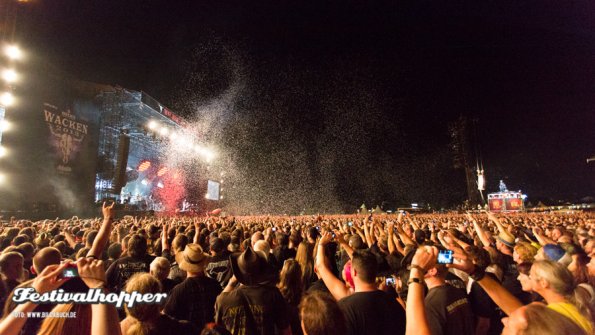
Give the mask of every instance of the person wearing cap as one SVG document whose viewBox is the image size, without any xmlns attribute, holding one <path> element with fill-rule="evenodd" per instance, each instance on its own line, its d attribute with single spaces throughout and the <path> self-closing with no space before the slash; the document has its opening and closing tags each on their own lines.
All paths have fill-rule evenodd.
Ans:
<svg viewBox="0 0 595 335">
<path fill-rule="evenodd" d="M 254 334 L 269 335 L 280 334 L 289 335 L 291 331 L 286 303 L 280 291 L 275 285 L 276 272 L 268 263 L 265 255 L 249 247 L 242 253 L 229 256 L 232 269 L 234 275 L 225 289 L 217 298 L 215 306 L 215 322 L 225 326 L 233 335 L 244 334 Z"/>
<path fill-rule="evenodd" d="M 182 253 L 176 254 L 176 259 L 179 265 L 180 269 L 186 271 L 187 275 L 186 279 L 174 287 L 164 307 L 164 313 L 179 320 L 187 320 L 201 329 L 208 323 L 214 321 L 214 313 L 213 308 L 216 299 L 222 289 L 219 283 L 215 280 L 206 276 L 205 271 L 207 265 L 209 261 L 209 255 L 204 253 L 200 245 L 192 243 L 187 245 Z"/>
<path fill-rule="evenodd" d="M 232 275 L 231 267 L 229 259 L 229 254 L 226 249 L 223 239 L 216 237 L 210 240 L 210 246 L 211 262 L 207 265 L 206 272 L 207 276 L 214 279 L 218 281 L 223 289 L 228 283 Z"/>
<path fill-rule="evenodd" d="M 566 252 L 560 245 L 556 244 L 547 244 L 540 249 L 535 257 L 536 260 L 549 260 L 563 264 L 564 266 L 568 266 L 572 261 L 572 257 L 568 254 Z"/>
</svg>

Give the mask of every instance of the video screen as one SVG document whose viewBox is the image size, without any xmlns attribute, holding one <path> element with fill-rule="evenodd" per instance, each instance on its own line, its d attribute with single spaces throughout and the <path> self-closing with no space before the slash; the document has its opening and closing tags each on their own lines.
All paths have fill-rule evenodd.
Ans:
<svg viewBox="0 0 595 335">
<path fill-rule="evenodd" d="M 219 200 L 220 198 L 220 183 L 215 181 L 209 180 L 208 179 L 207 190 L 207 194 L 206 199 L 211 200 Z"/>
</svg>

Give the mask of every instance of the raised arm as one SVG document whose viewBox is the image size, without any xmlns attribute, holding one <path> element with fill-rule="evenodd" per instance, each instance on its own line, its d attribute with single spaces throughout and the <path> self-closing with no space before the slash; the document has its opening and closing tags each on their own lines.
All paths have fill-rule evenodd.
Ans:
<svg viewBox="0 0 595 335">
<path fill-rule="evenodd" d="M 387 237 L 388 243 L 388 248 L 389 254 L 392 254 L 397 251 L 396 250 L 395 243 L 393 239 L 394 235 L 394 224 L 392 221 L 388 221 L 386 226 L 388 238 Z"/>
<path fill-rule="evenodd" d="M 49 265 L 34 279 L 32 286 L 38 294 L 42 294 L 56 289 L 68 280 L 68 278 L 61 278 L 60 274 L 67 265 L 67 262 L 60 265 Z M 27 320 L 27 317 L 20 317 L 21 313 L 25 314 L 34 310 L 39 305 L 31 302 L 26 302 L 20 304 L 0 322 L 0 334 L 7 335 L 19 335 L 22 329 Z"/>
<path fill-rule="evenodd" d="M 114 207 L 116 205 L 113 201 L 111 205 L 106 206 L 106 204 L 104 201 L 102 208 L 103 222 L 95 239 L 91 248 L 87 254 L 87 257 L 93 257 L 97 259 L 100 259 L 106 245 L 108 243 L 112 228 L 112 224 L 115 213 Z"/>
<path fill-rule="evenodd" d="M 431 333 L 427 319 L 424 301 L 424 276 L 426 271 L 435 266 L 438 252 L 437 248 L 433 247 L 419 247 L 412 260 L 410 278 L 408 284 L 408 289 L 406 309 L 406 335 L 431 335 Z"/>
<path fill-rule="evenodd" d="M 466 253 L 460 249 L 455 250 L 454 257 L 460 261 L 446 266 L 451 267 L 464 271 L 469 274 L 471 278 L 478 282 L 479 284 L 496 304 L 498 305 L 503 312 L 509 315 L 517 309 L 523 306 L 522 302 L 520 301 L 498 282 L 491 277 L 485 275 L 485 270 L 481 268 L 477 268 L 471 261 Z"/>
<path fill-rule="evenodd" d="M 353 249 L 348 243 L 345 239 L 343 234 L 339 231 L 337 230 L 334 232 L 336 236 L 336 240 L 343 249 L 345 250 L 349 257 L 351 259 L 353 255 Z"/>
<path fill-rule="evenodd" d="M 342 299 L 350 294 L 348 287 L 340 280 L 333 274 L 328 265 L 325 252 L 325 246 L 329 243 L 331 239 L 331 235 L 329 232 L 325 232 L 320 239 L 316 253 L 317 253 L 315 263 L 316 269 L 318 273 L 334 298 L 338 300 Z"/>
<path fill-rule="evenodd" d="M 117 310 L 114 305 L 110 304 L 100 303 L 91 305 L 92 314 L 91 327 L 91 335 L 104 335 L 121 334 Z M 78 272 L 81 278 L 90 289 L 101 289 L 105 290 L 106 280 L 106 275 L 103 262 L 100 260 L 95 260 L 82 258 L 77 261 Z"/>
<path fill-rule="evenodd" d="M 195 233 L 193 242 L 194 244 L 198 244 L 200 240 L 200 233 L 199 224 L 197 219 L 194 220 Z"/>
<path fill-rule="evenodd" d="M 555 242 L 544 234 L 543 233 L 541 229 L 536 227 L 532 229 L 533 234 L 537 240 L 540 245 L 543 246 L 547 244 L 555 244 Z"/>
<path fill-rule="evenodd" d="M 489 240 L 484 230 L 478 223 L 471 215 L 470 213 L 466 213 L 468 220 L 472 223 L 477 234 L 484 247 L 491 247 Z"/>
</svg>

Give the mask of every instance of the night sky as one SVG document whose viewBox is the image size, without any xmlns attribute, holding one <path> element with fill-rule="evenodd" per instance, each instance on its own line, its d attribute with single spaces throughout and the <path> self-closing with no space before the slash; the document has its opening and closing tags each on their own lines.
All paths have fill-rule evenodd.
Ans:
<svg viewBox="0 0 595 335">
<path fill-rule="evenodd" d="M 486 173 L 487 191 L 496 192 L 500 178 L 513 190 L 521 190 L 533 200 L 576 200 L 595 195 L 595 163 L 587 164 L 585 159 L 595 154 L 595 2 L 526 1 L 389 1 L 385 2 L 265 1 L 35 1 L 20 7 L 17 33 L 24 48 L 77 78 L 98 83 L 115 84 L 134 90 L 143 90 L 193 122 L 204 138 L 219 147 L 219 164 L 226 166 L 227 207 L 243 212 L 278 213 L 354 211 L 360 204 L 398 206 L 415 202 L 427 202 L 435 208 L 460 204 L 466 197 L 464 172 L 454 168 L 448 125 L 462 115 L 473 123 L 471 154 L 481 156 Z"/>
</svg>

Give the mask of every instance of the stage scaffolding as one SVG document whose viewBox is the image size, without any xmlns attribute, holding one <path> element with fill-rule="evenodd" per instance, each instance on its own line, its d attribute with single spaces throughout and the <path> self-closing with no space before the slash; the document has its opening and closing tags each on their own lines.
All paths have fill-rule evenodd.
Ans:
<svg viewBox="0 0 595 335">
<path fill-rule="evenodd" d="M 101 110 L 101 115 L 99 123 L 98 160 L 95 188 L 95 201 L 111 198 L 119 198 L 120 194 L 115 194 L 112 185 L 116 171 L 120 134 L 128 134 L 130 141 L 127 170 L 135 170 L 141 160 L 158 160 L 163 148 L 161 140 L 146 128 L 150 120 L 156 121 L 172 130 L 180 130 L 184 122 L 181 118 L 170 111 L 153 98 L 143 92 L 133 91 L 117 87 L 110 91 L 103 91 L 97 97 Z"/>
</svg>

